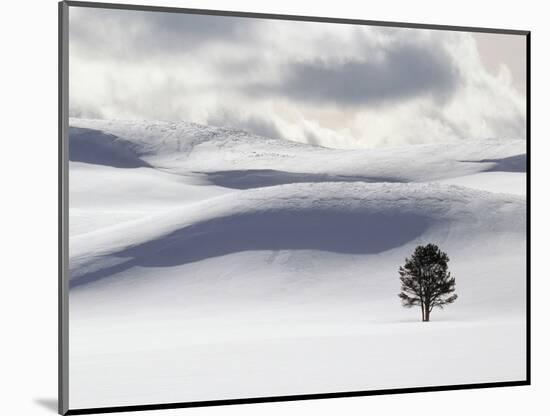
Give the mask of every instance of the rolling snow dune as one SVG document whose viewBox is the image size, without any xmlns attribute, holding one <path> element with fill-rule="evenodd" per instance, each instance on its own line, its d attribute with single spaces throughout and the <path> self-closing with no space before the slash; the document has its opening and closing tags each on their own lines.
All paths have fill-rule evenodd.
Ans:
<svg viewBox="0 0 550 416">
<path fill-rule="evenodd" d="M 352 151 L 332 149 L 258 137 L 245 132 L 186 123 L 153 123 L 70 119 L 70 408 L 188 401 L 514 380 L 525 378 L 525 281 L 526 259 L 525 142 L 490 140 Z M 434 242 L 450 255 L 450 271 L 457 277 L 458 302 L 443 311 L 435 311 L 430 324 L 418 322 L 419 310 L 402 308 L 398 299 L 399 285 L 397 269 L 419 244 Z"/>
<path fill-rule="evenodd" d="M 475 140 L 452 143 L 360 150 L 338 150 L 280 140 L 268 139 L 237 130 L 208 127 L 185 122 L 173 123 L 122 122 L 114 121 L 71 119 L 72 129 L 96 130 L 100 140 L 94 140 L 92 134 L 81 135 L 91 143 L 87 145 L 101 147 L 93 151 L 99 153 L 109 149 L 101 143 L 106 135 L 138 158 L 156 168 L 175 173 L 202 173 L 215 175 L 235 173 L 246 178 L 242 171 L 261 171 L 266 178 L 271 170 L 274 175 L 295 174 L 338 175 L 362 178 L 366 181 L 391 182 L 431 181 L 488 171 L 509 171 L 512 165 L 515 172 L 525 171 L 525 140 Z M 295 182 L 297 175 L 289 175 L 287 183 Z M 280 176 L 277 184 L 284 183 Z M 106 154 L 106 161 L 113 156 Z"/>
<path fill-rule="evenodd" d="M 193 262 L 234 252 L 258 250 L 310 249 L 346 253 L 379 253 L 402 245 L 423 235 L 429 228 L 441 241 L 453 224 L 455 233 L 483 235 L 497 229 L 521 234 L 525 231 L 523 199 L 511 196 L 495 198 L 492 194 L 455 187 L 447 187 L 437 184 L 330 184 L 294 184 L 234 193 L 165 213 L 158 217 L 148 217 L 141 223 L 131 222 L 128 227 L 121 226 L 74 238 L 71 243 L 71 279 L 74 286 L 138 265 L 170 266 L 179 263 Z M 90 277 L 90 263 L 113 264 L 117 264 L 101 271 L 95 267 Z"/>
</svg>

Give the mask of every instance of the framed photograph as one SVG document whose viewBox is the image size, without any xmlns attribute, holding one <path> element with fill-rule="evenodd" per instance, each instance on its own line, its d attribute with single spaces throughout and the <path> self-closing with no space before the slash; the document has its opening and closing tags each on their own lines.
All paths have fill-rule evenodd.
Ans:
<svg viewBox="0 0 550 416">
<path fill-rule="evenodd" d="M 528 31 L 234 12 L 67 1 L 59 3 L 59 245 L 59 413 L 76 414 L 522 385 L 530 384 L 530 292 L 529 257 L 530 35 Z"/>
</svg>

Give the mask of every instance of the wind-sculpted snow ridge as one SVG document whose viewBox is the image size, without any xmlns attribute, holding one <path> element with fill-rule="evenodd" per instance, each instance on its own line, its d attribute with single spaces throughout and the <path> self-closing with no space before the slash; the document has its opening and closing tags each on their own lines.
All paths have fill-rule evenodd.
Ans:
<svg viewBox="0 0 550 416">
<path fill-rule="evenodd" d="M 298 148 L 310 148 L 311 146 L 288 141 L 284 141 L 257 136 L 242 130 L 207 126 L 189 122 L 159 122 L 104 120 L 69 119 L 71 127 L 100 131 L 104 133 L 113 135 L 121 140 L 127 141 L 133 152 L 140 157 L 163 160 L 174 157 L 180 161 L 189 156 L 198 148 L 204 145 L 209 144 L 219 149 L 229 150 L 233 147 L 248 147 L 253 150 L 254 146 L 261 146 L 257 149 L 270 148 L 284 152 L 278 156 L 285 157 Z M 256 152 L 255 158 L 263 155 Z"/>
<path fill-rule="evenodd" d="M 221 196 L 155 216 L 88 233 L 71 240 L 71 287 L 81 286 L 115 274 L 133 267 L 169 267 L 238 252 L 261 250 L 314 250 L 353 254 L 372 254 L 387 251 L 419 238 L 446 238 L 451 231 L 454 241 L 472 233 L 480 236 L 496 229 L 504 233 L 522 234 L 525 229 L 525 202 L 523 198 L 508 195 L 504 196 L 455 186 L 427 184 L 306 183 L 248 190 Z"/>
<path fill-rule="evenodd" d="M 186 122 L 139 122 L 71 119 L 71 143 L 78 139 L 77 146 L 85 146 L 89 153 L 91 145 L 99 147 L 92 152 L 99 154 L 106 148 L 110 153 L 115 146 L 120 154 L 123 147 L 135 159 L 135 163 L 142 163 L 168 172 L 182 174 L 199 174 L 214 184 L 240 189 L 297 182 L 312 181 L 418 182 L 450 178 L 491 171 L 525 172 L 525 140 L 468 140 L 449 143 L 417 145 L 393 148 L 346 150 L 331 149 L 284 140 L 276 140 L 253 135 L 241 130 L 212 127 Z M 104 158 L 111 159 L 113 154 L 107 153 Z M 70 158 L 76 162 L 82 159 Z M 97 132 L 94 139 L 93 131 Z"/>
</svg>

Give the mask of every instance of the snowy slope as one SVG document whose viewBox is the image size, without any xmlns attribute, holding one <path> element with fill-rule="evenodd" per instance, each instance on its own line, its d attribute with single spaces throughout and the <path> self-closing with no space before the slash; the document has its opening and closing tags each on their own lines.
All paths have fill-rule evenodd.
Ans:
<svg viewBox="0 0 550 416">
<path fill-rule="evenodd" d="M 71 408 L 280 395 L 512 380 L 525 378 L 525 142 L 491 140 L 364 150 L 337 150 L 254 136 L 245 132 L 186 123 L 155 123 L 70 119 L 70 304 Z M 418 311 L 400 307 L 397 268 L 418 244 L 434 242 L 449 254 L 460 300 L 444 311 L 435 311 L 431 324 L 418 323 Z M 408 359 L 403 359 L 402 348 L 409 350 Z"/>
<path fill-rule="evenodd" d="M 332 175 L 341 175 L 340 180 L 363 180 L 393 182 L 427 181 L 489 171 L 516 172 L 525 170 L 525 140 L 476 140 L 453 143 L 420 145 L 392 148 L 353 150 L 337 150 L 287 141 L 264 138 L 238 130 L 217 128 L 182 122 L 174 123 L 161 122 L 153 123 L 71 119 L 71 137 L 80 137 L 70 152 L 77 153 L 84 143 L 96 147 L 95 152 L 103 159 L 113 158 L 113 149 L 117 149 L 117 164 L 149 165 L 172 173 L 187 173 L 192 172 L 221 175 L 226 172 L 232 178 L 241 171 L 263 172 L 265 178 L 272 170 L 276 174 L 293 173 L 304 174 L 308 180 L 315 179 L 315 174 L 320 175 L 319 181 L 326 181 Z M 296 176 L 291 175 L 287 181 L 296 182 Z"/>
</svg>

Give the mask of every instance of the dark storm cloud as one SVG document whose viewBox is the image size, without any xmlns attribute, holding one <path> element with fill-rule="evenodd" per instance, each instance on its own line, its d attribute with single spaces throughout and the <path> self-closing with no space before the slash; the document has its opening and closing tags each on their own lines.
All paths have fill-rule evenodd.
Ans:
<svg viewBox="0 0 550 416">
<path fill-rule="evenodd" d="M 107 55 L 122 54 L 125 58 L 130 56 L 141 58 L 154 55 L 178 52 L 188 52 L 207 43 L 236 41 L 248 35 L 252 31 L 256 21 L 244 18 L 136 11 L 125 10 L 89 9 L 84 12 L 77 11 L 71 19 L 70 24 L 70 38 L 71 42 L 81 45 L 86 53 Z"/>
<path fill-rule="evenodd" d="M 259 97 L 281 96 L 294 100 L 318 105 L 331 104 L 355 106 L 376 104 L 428 94 L 437 99 L 447 98 L 457 85 L 458 77 L 453 61 L 446 51 L 433 42 L 414 43 L 401 41 L 388 45 L 381 59 L 371 59 L 373 52 L 369 38 L 356 37 L 355 41 L 361 43 L 364 57 L 354 56 L 341 61 L 330 61 L 320 58 L 309 61 L 297 61 L 296 57 L 289 60 L 282 56 L 273 63 L 272 69 L 279 73 L 281 81 L 275 82 L 266 80 L 262 82 L 239 83 L 238 93 Z M 86 56 L 124 62 L 140 61 L 155 62 L 157 58 L 164 57 L 168 60 L 187 55 L 211 44 L 223 44 L 225 50 L 234 51 L 234 59 L 224 59 L 223 72 L 230 77 L 256 70 L 264 64 L 261 52 L 264 48 L 260 43 L 260 30 L 266 28 L 260 19 L 122 10 L 76 8 L 70 24 L 70 39 L 75 51 Z M 256 132 L 268 130 L 271 135 L 276 134 L 275 130 L 251 120 L 248 127 Z M 258 51 L 255 57 L 240 58 L 239 49 L 247 45 Z M 216 55 L 210 58 L 202 57 L 200 62 L 219 68 L 215 63 Z M 314 42 L 311 46 L 319 50 L 322 57 L 324 48 Z M 215 81 L 228 88 L 223 78 Z"/>
<path fill-rule="evenodd" d="M 428 94 L 437 99 L 447 98 L 455 89 L 459 82 L 459 73 L 453 65 L 452 60 L 441 48 L 431 49 L 429 44 L 424 47 L 412 45 L 399 45 L 388 50 L 382 60 L 350 60 L 338 63 L 327 63 L 320 60 L 309 62 L 291 62 L 283 72 L 283 79 L 279 84 L 249 86 L 249 90 L 253 95 L 276 94 L 316 104 L 363 105 L 378 104 L 382 102 L 409 98 Z"/>
</svg>

